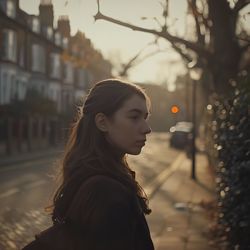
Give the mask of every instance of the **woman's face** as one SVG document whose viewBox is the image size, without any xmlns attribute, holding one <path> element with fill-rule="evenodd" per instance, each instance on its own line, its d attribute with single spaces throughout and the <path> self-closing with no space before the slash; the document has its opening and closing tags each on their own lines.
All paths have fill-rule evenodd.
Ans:
<svg viewBox="0 0 250 250">
<path fill-rule="evenodd" d="M 150 133 L 151 129 L 148 124 L 148 117 L 149 113 L 148 108 L 146 102 L 143 98 L 138 95 L 134 95 L 127 100 L 119 110 L 115 112 L 111 119 L 108 119 L 107 126 L 106 139 L 121 152 L 130 154 L 135 155 L 139 154 L 146 141 L 146 135 Z"/>
</svg>

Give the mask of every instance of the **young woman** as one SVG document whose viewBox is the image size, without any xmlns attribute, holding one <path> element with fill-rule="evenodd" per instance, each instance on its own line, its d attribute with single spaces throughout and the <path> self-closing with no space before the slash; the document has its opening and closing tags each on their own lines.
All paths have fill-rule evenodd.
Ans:
<svg viewBox="0 0 250 250">
<path fill-rule="evenodd" d="M 72 126 L 71 133 L 66 148 L 60 171 L 61 181 L 53 199 L 52 211 L 53 227 L 37 236 L 38 241 L 47 249 L 71 249 L 94 250 L 154 250 L 147 223 L 144 215 L 151 212 L 148 206 L 148 200 L 142 188 L 136 180 L 135 172 L 131 170 L 126 160 L 126 154 L 138 155 L 145 144 L 147 134 L 151 132 L 147 120 L 149 113 L 149 99 L 145 93 L 139 86 L 114 79 L 109 79 L 97 83 L 90 91 L 76 121 Z"/>
</svg>

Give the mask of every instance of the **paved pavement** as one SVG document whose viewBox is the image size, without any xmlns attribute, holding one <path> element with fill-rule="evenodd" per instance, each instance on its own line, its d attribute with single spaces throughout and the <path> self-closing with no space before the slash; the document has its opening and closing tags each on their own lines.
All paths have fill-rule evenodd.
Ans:
<svg viewBox="0 0 250 250">
<path fill-rule="evenodd" d="M 187 159 L 184 153 L 181 153 L 166 172 L 162 178 L 163 181 L 155 193 L 150 199 L 151 208 L 153 212 L 147 218 L 156 250 L 209 250 L 216 249 L 214 246 L 209 246 L 209 223 L 210 219 L 207 212 L 202 204 L 205 204 L 215 198 L 215 185 L 211 174 L 208 167 L 208 163 L 204 154 L 198 153 L 197 156 L 197 166 L 196 168 L 197 180 L 195 181 L 190 178 L 191 172 L 191 161 Z M 151 195 L 150 190 L 152 189 L 148 188 L 146 190 L 149 195 Z"/>
<path fill-rule="evenodd" d="M 29 152 L 21 153 L 14 154 L 10 156 L 1 156 L 0 159 L 0 169 L 10 165 L 18 164 L 24 162 L 30 161 L 31 160 L 43 158 L 45 157 L 56 156 L 62 153 L 62 148 L 57 146 L 58 147 L 50 147 L 33 151 Z"/>
</svg>

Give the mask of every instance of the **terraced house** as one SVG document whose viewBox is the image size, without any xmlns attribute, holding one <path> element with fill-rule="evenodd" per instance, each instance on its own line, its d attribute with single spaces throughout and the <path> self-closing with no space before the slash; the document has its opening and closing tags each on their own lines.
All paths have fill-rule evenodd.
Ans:
<svg viewBox="0 0 250 250">
<path fill-rule="evenodd" d="M 61 131 L 64 125 L 63 123 L 76 103 L 83 97 L 92 83 L 105 78 L 111 77 L 111 65 L 93 46 L 90 40 L 85 37 L 84 33 L 78 31 L 75 35 L 71 37 L 69 18 L 61 15 L 57 21 L 57 27 L 54 27 L 53 5 L 51 0 L 41 0 L 39 7 L 39 15 L 31 15 L 20 9 L 18 0 L 0 0 L 0 155 L 24 152 L 56 144 L 62 136 Z"/>
</svg>

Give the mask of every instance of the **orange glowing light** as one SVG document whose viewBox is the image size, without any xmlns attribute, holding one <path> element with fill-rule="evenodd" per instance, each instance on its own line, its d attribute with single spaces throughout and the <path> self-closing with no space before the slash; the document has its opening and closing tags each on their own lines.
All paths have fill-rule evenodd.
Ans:
<svg viewBox="0 0 250 250">
<path fill-rule="evenodd" d="M 179 112 L 180 110 L 178 106 L 174 105 L 171 107 L 171 113 L 175 114 Z"/>
</svg>

